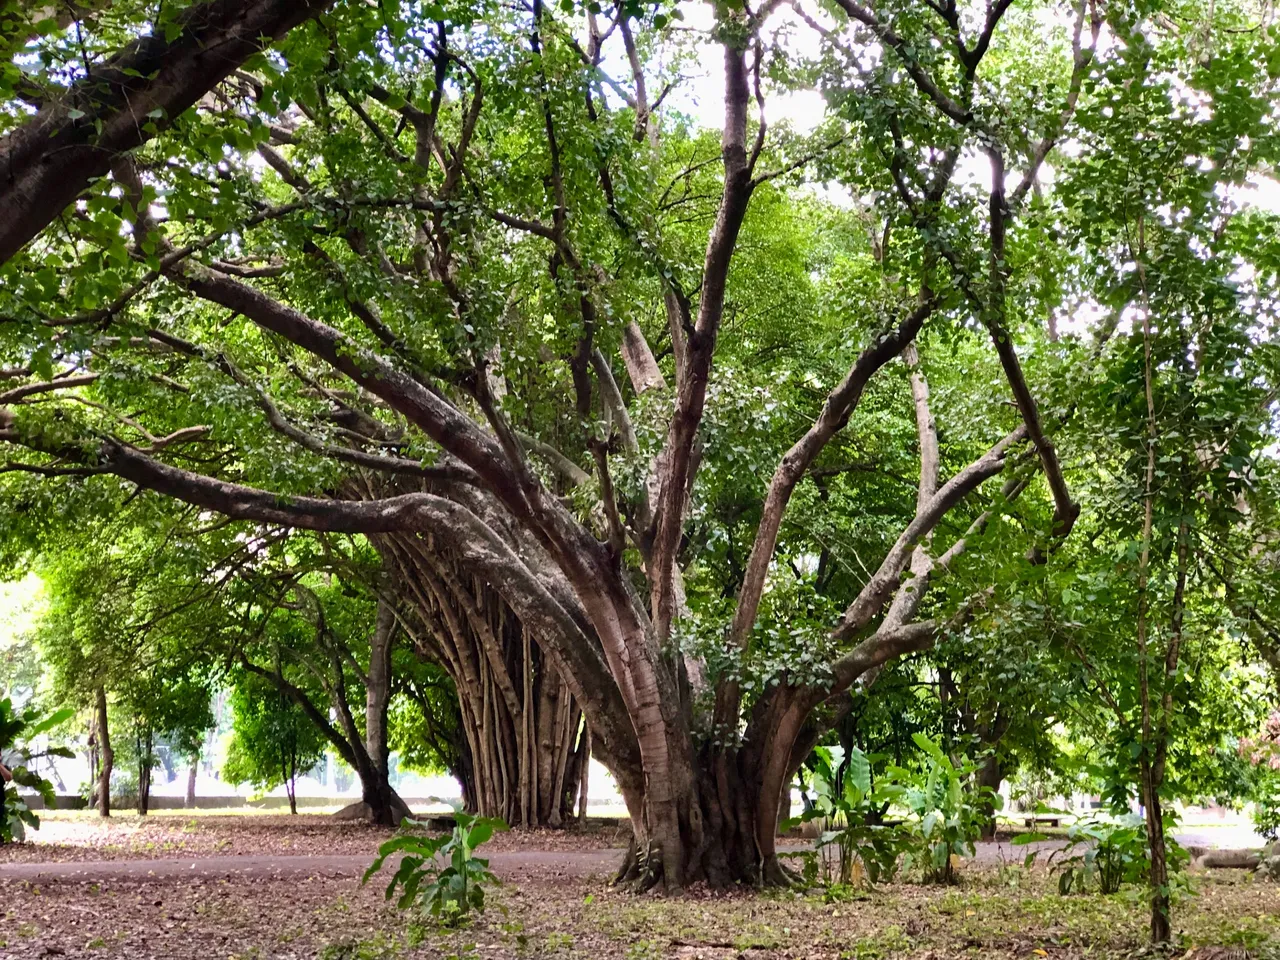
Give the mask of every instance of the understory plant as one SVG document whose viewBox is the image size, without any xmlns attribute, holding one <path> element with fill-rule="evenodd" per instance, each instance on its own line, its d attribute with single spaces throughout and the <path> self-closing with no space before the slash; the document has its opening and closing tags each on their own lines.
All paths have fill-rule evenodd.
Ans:
<svg viewBox="0 0 1280 960">
<path fill-rule="evenodd" d="M 1250 764 L 1252 775 L 1251 798 L 1253 802 L 1253 818 L 1256 830 L 1269 840 L 1280 838 L 1280 709 L 1271 712 L 1257 736 L 1240 739 L 1239 754 Z"/>
<path fill-rule="evenodd" d="M 3 801 L 0 805 L 0 843 L 21 842 L 25 839 L 26 828 L 39 829 L 40 819 L 18 792 L 18 787 L 25 787 L 36 792 L 50 806 L 55 800 L 53 785 L 30 768 L 36 760 L 56 756 L 70 758 L 74 755 L 66 748 L 52 747 L 38 752 L 28 747 L 31 741 L 67 720 L 74 711 L 63 709 L 41 719 L 33 708 L 17 713 L 10 699 L 0 700 L 0 760 L 12 775 L 12 784 L 0 781 L 0 793 Z"/>
<path fill-rule="evenodd" d="M 1067 846 L 1051 851 L 1047 859 L 1050 869 L 1057 873 L 1059 894 L 1084 893 L 1096 888 L 1103 895 L 1115 894 L 1125 884 L 1137 884 L 1147 881 L 1149 866 L 1149 848 L 1145 819 L 1142 815 L 1130 813 L 1117 817 L 1095 816 L 1077 820 L 1067 827 Z M 1164 817 L 1167 842 L 1166 857 L 1171 875 L 1176 876 L 1189 860 L 1189 854 L 1170 837 L 1176 820 L 1172 815 Z M 1017 846 L 1050 839 L 1047 835 L 1033 832 L 1019 835 L 1012 842 Z M 1033 850 L 1026 855 L 1025 864 L 1028 868 L 1036 861 L 1039 851 Z M 1042 808 L 1040 812 L 1063 814 Z"/>
<path fill-rule="evenodd" d="M 476 849 L 488 841 L 495 831 L 504 831 L 509 828 L 503 819 L 475 816 L 455 807 L 453 832 L 433 837 L 426 834 L 427 823 L 407 818 L 402 822 L 400 834 L 380 846 L 378 856 L 362 878 L 364 883 L 380 871 L 388 857 L 398 853 L 402 854 L 398 869 L 386 889 L 385 896 L 389 901 L 399 892 L 398 909 L 418 908 L 444 925 L 456 925 L 466 920 L 471 913 L 484 913 L 486 888 L 499 884 L 497 878 L 489 869 L 489 860 L 475 856 Z"/>
<path fill-rule="evenodd" d="M 938 744 L 921 733 L 914 733 L 913 739 L 924 755 L 924 768 L 920 771 L 892 768 L 893 782 L 883 790 L 886 797 L 907 808 L 913 816 L 902 825 L 910 837 L 904 866 L 920 866 L 925 883 L 955 883 L 955 866 L 958 859 L 974 857 L 974 846 L 989 811 L 1002 809 L 1002 797 L 989 787 L 968 788 L 978 767 L 970 762 L 956 763 L 944 753 Z"/>
<path fill-rule="evenodd" d="M 813 794 L 802 816 L 784 822 L 784 828 L 817 820 L 824 828 L 816 843 L 816 856 L 806 860 L 814 865 L 811 878 L 830 884 L 858 886 L 865 880 L 874 883 L 892 879 L 907 841 L 900 827 L 878 823 L 886 800 L 873 787 L 869 758 L 855 746 L 846 753 L 842 747 L 817 747 L 812 760 L 810 786 Z"/>
</svg>

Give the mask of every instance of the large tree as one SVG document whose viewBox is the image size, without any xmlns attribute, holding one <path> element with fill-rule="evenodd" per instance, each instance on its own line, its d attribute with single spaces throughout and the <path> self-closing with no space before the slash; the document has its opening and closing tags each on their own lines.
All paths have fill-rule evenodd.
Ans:
<svg viewBox="0 0 1280 960">
<path fill-rule="evenodd" d="M 1069 11 L 997 2 L 984 9 L 839 0 L 837 12 L 716 5 L 707 39 L 723 75 L 723 125 L 713 150 L 676 115 L 660 121 L 668 9 L 649 14 L 626 5 L 563 19 L 536 0 L 528 9 L 456 4 L 345 9 L 322 49 L 236 77 L 180 131 L 113 169 L 61 235 L 46 236 L 45 263 L 9 272 L 15 387 L 2 394 L 1 438 L 30 452 L 20 468 L 38 474 L 105 474 L 234 518 L 368 536 L 394 556 L 443 558 L 498 594 L 566 686 L 629 805 L 636 840 L 623 874 L 673 890 L 694 879 L 786 881 L 773 841 L 785 787 L 811 747 L 849 707 L 848 688 L 982 617 L 1002 587 L 1045 562 L 1079 516 L 1050 434 L 1080 413 L 1069 397 L 1041 413 L 1031 384 L 1055 381 L 1054 352 L 1037 353 L 1084 290 L 1045 163 L 1097 148 L 1083 129 L 1109 131 L 1108 100 L 1136 83 L 1173 102 L 1181 94 L 1154 72 L 1114 69 L 1145 44 L 1174 44 L 1179 89 L 1201 90 L 1202 74 L 1177 21 L 1086 0 Z M 793 266 L 768 246 L 789 182 L 809 167 L 854 196 L 856 209 Z M 917 463 L 891 510 L 858 498 L 857 442 L 902 420 L 882 412 L 895 395 L 909 419 Z M 768 99 L 788 82 L 822 87 L 830 112 L 810 137 L 769 128 Z M 930 392 L 929 366 L 951 343 L 986 344 L 958 388 L 983 401 L 955 422 L 938 415 L 964 406 Z M 1248 66 L 1232 133 L 1260 141 L 1273 78 Z M 1259 38 L 1209 22 L 1205 30 L 1244 70 Z M 858 531 L 857 550 L 830 550 L 817 536 L 838 509 Z M 1001 555 L 1004 577 L 962 577 L 970 553 Z M 803 571 L 825 564 L 862 564 L 817 592 Z M 782 20 L 816 39 L 816 59 L 789 51 Z M 752 354 L 785 321 L 777 360 Z M 783 284 L 785 301 L 751 316 Z M 904 368 L 898 393 L 880 386 Z"/>
</svg>

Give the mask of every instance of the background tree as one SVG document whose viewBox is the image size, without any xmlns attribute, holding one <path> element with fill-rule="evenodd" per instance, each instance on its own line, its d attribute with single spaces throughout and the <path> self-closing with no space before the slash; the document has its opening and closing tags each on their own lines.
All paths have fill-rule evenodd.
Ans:
<svg viewBox="0 0 1280 960">
<path fill-rule="evenodd" d="M 250 783 L 259 791 L 269 791 L 281 786 L 285 787 L 291 813 L 297 814 L 296 781 L 298 776 L 319 764 L 323 758 L 326 742 L 310 719 L 270 682 L 248 672 L 235 677 L 229 703 L 232 714 L 232 735 L 223 769 L 223 777 L 230 783 Z"/>
</svg>

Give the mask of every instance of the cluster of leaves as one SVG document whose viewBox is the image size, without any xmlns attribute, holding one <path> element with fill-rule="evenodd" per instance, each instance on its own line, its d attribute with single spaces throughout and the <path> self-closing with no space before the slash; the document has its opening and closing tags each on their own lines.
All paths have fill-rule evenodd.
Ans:
<svg viewBox="0 0 1280 960">
<path fill-rule="evenodd" d="M 455 807 L 453 832 L 433 837 L 426 835 L 428 824 L 407 818 L 402 824 L 402 834 L 381 844 L 377 858 L 363 876 L 364 883 L 381 870 L 387 858 L 396 854 L 402 855 L 399 865 L 385 892 L 386 899 L 391 900 L 399 890 L 398 907 L 403 910 L 415 906 L 442 924 L 455 925 L 464 922 L 474 913 L 484 913 L 486 890 L 499 882 L 489 868 L 489 862 L 474 852 L 496 832 L 509 829 L 502 819 L 476 816 Z"/>
<path fill-rule="evenodd" d="M 1238 748 L 1240 756 L 1248 761 L 1253 769 L 1251 797 L 1254 805 L 1254 823 L 1261 834 L 1271 841 L 1280 836 L 1280 711 L 1273 711 L 1267 718 L 1261 730 L 1255 736 L 1242 738 Z"/>
<path fill-rule="evenodd" d="M 1140 814 L 1129 813 L 1116 817 L 1097 816 L 1075 820 L 1067 826 L 1067 844 L 1050 852 L 1047 862 L 1057 874 L 1059 894 L 1084 893 L 1096 888 L 1103 895 L 1116 894 L 1124 884 L 1146 883 L 1150 868 L 1150 848 L 1145 817 Z M 1177 875 L 1189 861 L 1189 854 L 1169 836 L 1177 823 L 1172 815 L 1165 817 L 1166 859 L 1173 874 Z M 1046 835 L 1029 831 L 1014 838 L 1014 845 L 1025 845 L 1051 839 Z M 1023 863 L 1028 867 L 1035 863 L 1040 850 L 1031 850 Z M 1039 813 L 1066 816 L 1061 812 L 1040 806 Z"/>
<path fill-rule="evenodd" d="M 816 843 L 819 853 L 834 849 L 835 857 L 824 856 L 820 864 L 823 880 L 842 885 L 857 885 L 863 877 L 873 883 L 892 879 L 899 867 L 918 868 L 927 883 L 952 883 L 956 880 L 955 866 L 960 859 L 974 857 L 974 845 L 992 809 L 999 809 L 1000 797 L 989 788 L 972 786 L 975 764 L 954 762 L 937 743 L 920 732 L 912 736 L 921 762 L 918 769 L 892 766 L 872 784 L 872 758 L 854 746 L 846 753 L 840 748 L 818 747 L 810 763 L 813 798 L 806 797 L 806 808 L 801 817 L 785 822 L 786 826 L 817 820 L 826 828 Z M 905 815 L 901 820 L 890 819 L 896 814 Z M 816 876 L 818 863 L 809 871 Z"/>
<path fill-rule="evenodd" d="M 817 858 L 804 858 L 807 879 L 843 886 L 859 886 L 864 878 L 871 883 L 890 881 L 897 872 L 898 863 L 908 844 L 908 838 L 899 826 L 880 822 L 888 806 L 888 793 L 873 786 L 871 762 L 862 751 L 854 747 L 846 754 L 840 747 L 818 747 L 810 759 L 808 788 L 812 790 L 812 797 L 805 791 L 806 808 L 800 817 L 784 821 L 781 827 L 788 829 L 803 823 L 818 821 L 824 829 L 817 842 Z"/>
<path fill-rule="evenodd" d="M 967 761 L 958 764 L 943 752 L 939 745 L 922 734 L 916 734 L 914 739 L 922 754 L 923 770 L 897 769 L 896 781 L 887 795 L 904 806 L 915 816 L 904 824 L 915 844 L 907 857 L 908 864 L 919 866 L 928 882 L 952 883 L 956 880 L 955 866 L 960 859 L 974 857 L 974 845 L 991 808 L 999 809 L 1000 796 L 987 787 L 971 788 L 970 783 L 977 766 Z"/>
<path fill-rule="evenodd" d="M 37 761 L 44 758 L 63 757 L 69 758 L 74 755 L 65 747 L 51 746 L 38 750 L 31 747 L 31 742 L 62 724 L 74 713 L 71 709 L 62 709 L 42 718 L 34 708 L 18 712 L 9 698 L 0 700 L 0 762 L 9 770 L 12 777 L 12 785 L 0 780 L 0 843 L 24 841 L 27 827 L 38 829 L 41 821 L 17 790 L 20 786 L 36 792 L 48 805 L 54 802 L 53 785 L 34 770 Z"/>
<path fill-rule="evenodd" d="M 326 742 L 317 726 L 269 680 L 242 671 L 236 676 L 229 700 L 232 716 L 232 733 L 222 774 L 228 783 L 248 783 L 261 792 L 267 792 L 284 784 L 292 800 L 297 776 L 317 765 L 323 758 Z"/>
</svg>

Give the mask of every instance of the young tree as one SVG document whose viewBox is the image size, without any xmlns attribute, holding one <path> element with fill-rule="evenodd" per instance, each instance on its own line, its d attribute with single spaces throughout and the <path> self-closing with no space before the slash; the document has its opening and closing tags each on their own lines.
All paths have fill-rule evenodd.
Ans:
<svg viewBox="0 0 1280 960">
<path fill-rule="evenodd" d="M 233 733 L 222 775 L 230 783 L 251 783 L 258 791 L 268 791 L 282 785 L 286 788 L 291 814 L 297 814 L 296 781 L 299 775 L 320 763 L 324 756 L 325 740 L 311 720 L 272 683 L 247 672 L 236 677 L 229 701 L 232 713 Z"/>
</svg>

